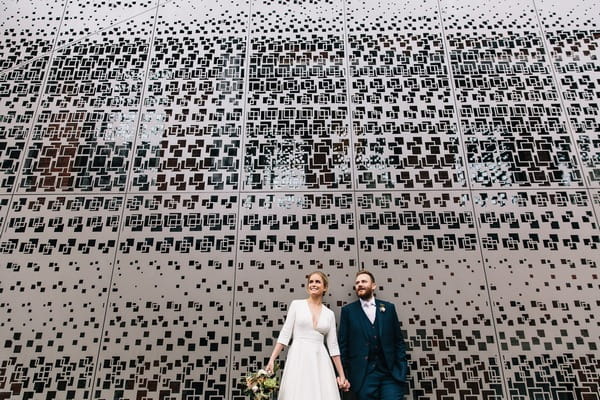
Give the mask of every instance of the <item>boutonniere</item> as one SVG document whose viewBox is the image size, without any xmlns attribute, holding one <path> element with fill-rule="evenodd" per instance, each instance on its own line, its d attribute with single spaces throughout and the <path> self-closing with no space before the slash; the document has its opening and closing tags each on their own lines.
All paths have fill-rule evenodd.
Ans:
<svg viewBox="0 0 600 400">
<path fill-rule="evenodd" d="M 380 313 L 384 313 L 386 310 L 385 306 L 384 304 L 380 304 L 379 307 L 379 309 Z"/>
</svg>

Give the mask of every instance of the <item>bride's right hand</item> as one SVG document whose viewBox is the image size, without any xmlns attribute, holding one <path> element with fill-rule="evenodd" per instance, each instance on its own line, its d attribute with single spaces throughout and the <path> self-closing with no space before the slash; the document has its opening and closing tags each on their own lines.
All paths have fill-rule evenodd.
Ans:
<svg viewBox="0 0 600 400">
<path fill-rule="evenodd" d="M 265 370 L 268 374 L 272 374 L 274 370 L 274 362 L 270 360 L 265 368 Z"/>
</svg>

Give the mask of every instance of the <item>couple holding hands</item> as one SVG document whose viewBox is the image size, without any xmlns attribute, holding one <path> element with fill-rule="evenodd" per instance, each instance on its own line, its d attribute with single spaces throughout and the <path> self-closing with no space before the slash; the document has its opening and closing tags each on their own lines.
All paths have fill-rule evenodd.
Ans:
<svg viewBox="0 0 600 400">
<path fill-rule="evenodd" d="M 404 341 L 401 334 L 396 310 L 393 304 L 375 299 L 374 292 L 377 286 L 372 272 L 362 270 L 356 274 L 354 289 L 359 299 L 342 308 L 338 333 L 334 313 L 321 302 L 328 287 L 328 279 L 324 273 L 317 271 L 307 276 L 308 299 L 291 301 L 287 316 L 266 368 L 271 373 L 278 355 L 294 338 L 288 352 L 279 392 L 278 400 L 340 400 L 339 389 L 353 392 L 359 400 L 401 400 L 406 393 L 406 379 L 408 368 Z M 337 372 L 337 376 L 328 357 L 330 357 Z"/>
</svg>

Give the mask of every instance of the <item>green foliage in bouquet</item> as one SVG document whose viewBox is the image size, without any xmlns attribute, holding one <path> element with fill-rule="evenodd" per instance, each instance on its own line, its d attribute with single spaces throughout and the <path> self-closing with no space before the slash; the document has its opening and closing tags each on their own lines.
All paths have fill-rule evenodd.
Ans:
<svg viewBox="0 0 600 400">
<path fill-rule="evenodd" d="M 279 388 L 279 383 L 276 374 L 279 368 L 279 367 L 276 363 L 273 373 L 269 374 L 265 369 L 261 369 L 253 373 L 251 373 L 245 376 L 243 382 L 245 394 L 249 395 L 252 400 L 267 400 L 271 399 L 271 395 Z"/>
</svg>

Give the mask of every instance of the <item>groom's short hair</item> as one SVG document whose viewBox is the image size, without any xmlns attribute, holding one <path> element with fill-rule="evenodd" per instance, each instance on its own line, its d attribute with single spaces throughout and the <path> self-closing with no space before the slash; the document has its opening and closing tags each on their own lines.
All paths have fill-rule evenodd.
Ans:
<svg viewBox="0 0 600 400">
<path fill-rule="evenodd" d="M 364 269 L 359 271 L 358 271 L 355 276 L 356 277 L 360 276 L 358 275 L 364 274 L 368 275 L 371 279 L 372 282 L 375 283 L 375 279 L 373 274 L 369 271 Z"/>
</svg>

